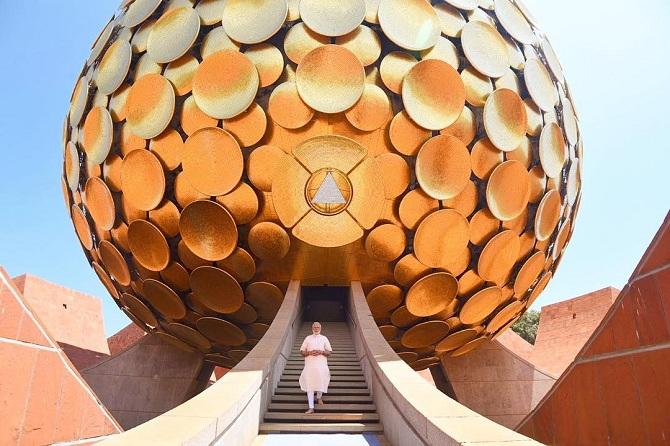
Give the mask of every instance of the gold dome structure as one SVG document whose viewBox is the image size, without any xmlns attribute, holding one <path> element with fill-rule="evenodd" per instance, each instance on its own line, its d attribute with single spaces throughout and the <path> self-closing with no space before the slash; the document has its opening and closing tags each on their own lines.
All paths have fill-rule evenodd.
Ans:
<svg viewBox="0 0 670 446">
<path fill-rule="evenodd" d="M 303 285 L 345 285 L 361 280 L 373 315 L 390 345 L 417 370 L 438 362 L 438 354 L 462 355 L 511 326 L 536 299 L 554 274 L 570 238 L 581 195 L 581 138 L 571 94 L 551 45 L 520 0 L 126 0 L 100 34 L 74 88 L 63 134 L 64 161 L 63 192 L 77 235 L 95 272 L 121 309 L 140 326 L 185 349 L 200 349 L 210 361 L 233 367 L 269 328 L 290 279 L 299 279 Z"/>
</svg>

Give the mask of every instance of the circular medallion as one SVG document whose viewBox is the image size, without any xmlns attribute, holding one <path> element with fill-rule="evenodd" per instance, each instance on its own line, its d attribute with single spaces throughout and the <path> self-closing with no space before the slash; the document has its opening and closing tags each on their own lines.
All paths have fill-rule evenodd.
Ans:
<svg viewBox="0 0 670 446">
<path fill-rule="evenodd" d="M 347 176 L 338 169 L 330 168 L 323 168 L 312 174 L 305 187 L 305 197 L 311 208 L 320 214 L 328 216 L 338 214 L 346 209 L 351 201 L 353 194 L 353 189 L 350 181 Z"/>
</svg>

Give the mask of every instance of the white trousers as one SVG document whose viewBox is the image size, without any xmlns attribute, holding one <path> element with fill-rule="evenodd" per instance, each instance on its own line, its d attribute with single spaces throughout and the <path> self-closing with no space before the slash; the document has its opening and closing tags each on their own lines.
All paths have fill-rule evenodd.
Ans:
<svg viewBox="0 0 670 446">
<path fill-rule="evenodd" d="M 314 407 L 314 391 L 309 391 L 307 392 L 308 402 L 308 407 L 311 409 L 315 408 Z M 322 396 L 322 392 L 316 392 L 317 399 L 320 399 Z"/>
</svg>

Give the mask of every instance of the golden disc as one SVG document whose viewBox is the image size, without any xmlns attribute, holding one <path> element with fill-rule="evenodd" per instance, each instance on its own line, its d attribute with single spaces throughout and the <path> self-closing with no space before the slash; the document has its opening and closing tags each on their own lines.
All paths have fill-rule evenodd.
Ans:
<svg viewBox="0 0 670 446">
<path fill-rule="evenodd" d="M 433 59 L 440 60 L 447 63 L 455 69 L 458 70 L 460 65 L 459 54 L 458 50 L 454 44 L 449 40 L 443 37 L 440 37 L 435 45 L 428 49 L 421 51 L 420 55 L 422 60 Z"/>
<path fill-rule="evenodd" d="M 464 54 L 475 69 L 486 76 L 497 77 L 504 75 L 509 66 L 509 57 L 506 43 L 498 31 L 492 26 L 486 23 L 479 21 L 471 21 L 462 28 L 461 39 Z"/>
<path fill-rule="evenodd" d="M 356 128 L 363 131 L 371 131 L 379 129 L 389 121 L 392 115 L 392 109 L 390 101 L 385 92 L 380 87 L 366 82 L 363 94 L 353 107 L 346 111 L 345 115 L 348 121 Z"/>
<path fill-rule="evenodd" d="M 190 281 L 189 274 L 185 267 L 173 260 L 165 269 L 160 272 L 161 279 L 170 287 L 179 292 L 185 292 L 190 290 Z"/>
<path fill-rule="evenodd" d="M 212 263 L 197 256 L 189 249 L 184 241 L 180 240 L 177 246 L 177 251 L 179 258 L 185 267 L 190 270 L 193 270 L 201 266 L 211 266 Z"/>
<path fill-rule="evenodd" d="M 428 195 L 419 188 L 409 191 L 402 199 L 399 206 L 399 217 L 404 226 L 411 230 L 415 230 L 419 223 L 428 215 L 439 208 L 439 202 Z"/>
<path fill-rule="evenodd" d="M 469 328 L 451 334 L 438 343 L 435 348 L 435 351 L 439 353 L 450 351 L 457 349 L 461 347 L 474 339 L 479 335 L 480 331 L 475 328 Z"/>
<path fill-rule="evenodd" d="M 410 363 L 415 362 L 418 358 L 418 354 L 414 352 L 399 352 L 398 355 L 402 360 L 408 363 Z"/>
<path fill-rule="evenodd" d="M 95 164 L 101 164 L 108 155 L 111 148 L 114 132 L 112 118 L 106 108 L 102 107 L 95 107 L 89 111 L 86 117 L 83 129 L 82 147 L 86 153 L 88 161 Z"/>
<path fill-rule="evenodd" d="M 372 314 L 376 318 L 382 318 L 389 317 L 391 312 L 403 303 L 403 292 L 397 285 L 385 284 L 373 288 L 367 295 L 367 302 Z"/>
<path fill-rule="evenodd" d="M 329 44 L 330 40 L 328 37 L 318 34 L 311 30 L 303 23 L 298 23 L 288 30 L 284 39 L 284 51 L 289 59 L 296 64 L 300 64 L 305 55 L 317 48 Z"/>
<path fill-rule="evenodd" d="M 213 54 L 222 50 L 229 50 L 238 51 L 240 47 L 239 43 L 233 41 L 226 33 L 223 27 L 219 26 L 214 28 L 209 32 L 207 34 L 202 41 L 200 48 L 201 59 L 205 59 Z"/>
<path fill-rule="evenodd" d="M 246 110 L 253 102 L 256 96 L 260 82 L 258 71 L 253 63 L 246 56 L 235 50 L 226 49 L 210 55 L 202 61 L 196 72 L 193 81 L 193 96 L 199 108 L 211 117 L 222 119 L 232 118 Z"/>
<path fill-rule="evenodd" d="M 259 201 L 255 191 L 252 187 L 245 183 L 240 183 L 235 189 L 227 194 L 216 198 L 217 202 L 223 205 L 231 214 L 237 225 L 243 225 L 252 221 L 257 214 L 259 209 Z"/>
<path fill-rule="evenodd" d="M 189 96 L 184 103 L 181 110 L 180 119 L 182 129 L 189 136 L 201 129 L 209 127 L 217 127 L 218 120 L 210 117 L 201 110 L 197 105 L 194 96 Z"/>
<path fill-rule="evenodd" d="M 470 295 L 484 287 L 485 283 L 474 270 L 468 270 L 459 278 L 459 282 L 458 295 L 462 297 Z"/>
<path fill-rule="evenodd" d="M 419 62 L 417 60 L 412 54 L 399 51 L 394 51 L 389 53 L 383 58 L 379 68 L 381 78 L 385 86 L 394 93 L 401 94 L 403 81 L 408 72 Z"/>
<path fill-rule="evenodd" d="M 355 29 L 362 23 L 366 13 L 366 6 L 364 0 L 301 0 L 299 6 L 300 15 L 305 25 L 314 31 L 322 35 L 333 37 L 341 36 L 351 32 Z"/>
<path fill-rule="evenodd" d="M 126 122 L 121 127 L 119 146 L 120 152 L 123 157 L 127 156 L 132 150 L 146 149 L 147 144 L 146 140 L 134 134 L 130 129 L 130 125 Z"/>
<path fill-rule="evenodd" d="M 513 230 L 517 235 L 521 235 L 524 231 L 527 225 L 528 218 L 529 214 L 529 209 L 525 207 L 520 215 L 514 219 L 502 223 L 503 228 Z"/>
<path fill-rule="evenodd" d="M 196 40 L 200 30 L 200 19 L 198 13 L 191 6 L 172 9 L 167 11 L 152 25 L 147 42 L 147 53 L 156 63 L 164 63 L 171 62 L 179 58 L 186 53 Z"/>
<path fill-rule="evenodd" d="M 420 51 L 431 47 L 435 45 L 440 34 L 440 21 L 437 14 L 433 9 L 430 3 L 423 0 L 384 0 L 379 3 L 378 19 L 384 33 L 392 42 L 405 49 L 412 51 Z"/>
<path fill-rule="evenodd" d="M 195 9 L 199 14 L 202 25 L 214 25 L 221 21 L 224 13 L 226 0 L 201 0 L 195 7 Z"/>
<path fill-rule="evenodd" d="M 558 95 L 550 75 L 547 69 L 542 62 L 535 58 L 530 58 L 526 63 L 524 69 L 524 77 L 526 86 L 531 97 L 540 109 L 544 111 L 552 111 L 558 100 Z"/>
<path fill-rule="evenodd" d="M 426 217 L 418 226 L 413 243 L 415 254 L 420 262 L 428 266 L 438 268 L 449 263 L 451 259 L 459 257 L 467 247 L 469 240 L 469 223 L 459 212 L 449 209 L 444 209 L 433 213 Z"/>
<path fill-rule="evenodd" d="M 253 44 L 262 42 L 273 36 L 281 27 L 287 18 L 288 10 L 288 5 L 286 0 L 258 0 L 251 2 L 247 0 L 228 0 L 224 8 L 223 19 L 222 24 L 227 34 L 236 41 L 247 44 Z"/>
<path fill-rule="evenodd" d="M 158 64 L 151 59 L 149 55 L 145 53 L 145 54 L 141 56 L 137 62 L 136 61 L 134 72 L 132 77 L 136 81 L 149 74 L 159 75 L 162 73 L 163 67 L 161 64 Z"/>
<path fill-rule="evenodd" d="M 529 258 L 520 269 L 514 283 L 514 294 L 517 298 L 521 298 L 535 281 L 543 269 L 546 258 L 543 252 L 538 251 Z"/>
<path fill-rule="evenodd" d="M 64 157 L 64 166 L 65 176 L 67 180 L 67 185 L 71 191 L 76 191 L 79 182 L 80 170 L 79 154 L 75 144 L 71 142 L 68 142 L 65 148 Z"/>
<path fill-rule="evenodd" d="M 392 325 L 382 325 L 384 326 L 379 326 L 379 329 L 382 335 L 387 341 L 396 339 L 399 333 L 399 328 Z"/>
<path fill-rule="evenodd" d="M 536 165 L 529 171 L 530 185 L 530 196 L 529 201 L 532 203 L 538 203 L 542 198 L 545 192 L 546 187 L 547 179 L 540 165 Z"/>
<path fill-rule="evenodd" d="M 241 349 L 235 349 L 230 351 L 226 353 L 230 356 L 233 361 L 241 361 L 250 352 L 249 350 Z M 248 342 L 251 343 L 253 339 L 248 339 L 247 343 Z"/>
<path fill-rule="evenodd" d="M 182 171 L 175 177 L 174 184 L 174 195 L 176 200 L 180 207 L 184 208 L 189 204 L 197 200 L 208 199 L 208 196 L 199 192 L 189 184 Z"/>
<path fill-rule="evenodd" d="M 393 324 L 394 325 L 400 328 L 404 328 L 413 325 L 422 318 L 413 315 L 408 311 L 406 306 L 403 305 L 395 310 L 391 315 L 390 319 Z"/>
<path fill-rule="evenodd" d="M 268 324 L 260 323 L 253 323 L 244 327 L 244 331 L 248 338 L 250 343 L 254 339 L 258 339 L 262 338 L 270 327 Z M 229 353 L 230 354 L 233 352 Z"/>
<path fill-rule="evenodd" d="M 247 173 L 249 180 L 256 188 L 266 192 L 272 192 L 272 183 L 278 164 L 284 153 L 281 149 L 275 146 L 266 145 L 258 147 L 251 152 L 247 159 Z"/>
<path fill-rule="evenodd" d="M 74 89 L 71 100 L 71 104 L 69 112 L 70 125 L 77 126 L 81 120 L 87 104 L 89 89 L 88 80 L 84 75 L 78 81 Z"/>
<path fill-rule="evenodd" d="M 171 288 L 159 281 L 154 279 L 146 279 L 142 284 L 142 289 L 145 297 L 156 311 L 162 314 L 166 319 L 177 320 L 184 318 L 186 314 L 186 307 L 180 298 Z"/>
<path fill-rule="evenodd" d="M 410 183 L 411 177 L 410 168 L 404 158 L 399 155 L 392 153 L 384 153 L 375 158 L 382 176 L 384 187 L 385 199 L 392 199 L 402 195 L 407 189 Z"/>
<path fill-rule="evenodd" d="M 525 135 L 527 126 L 527 119 L 525 106 L 518 94 L 511 89 L 496 89 L 488 98 L 485 105 L 483 115 L 483 120 L 487 135 L 493 144 L 499 149 L 508 152 L 515 150 L 519 145 Z"/>
<path fill-rule="evenodd" d="M 117 155 L 113 154 L 108 156 L 103 164 L 103 176 L 107 185 L 111 191 L 116 192 L 121 192 L 122 188 L 121 179 L 121 174 L 122 158 Z"/>
<path fill-rule="evenodd" d="M 227 321 L 213 317 L 203 317 L 197 321 L 196 326 L 198 330 L 209 339 L 221 345 L 228 346 L 236 346 L 243 345 L 247 340 L 246 336 L 242 330 L 235 325 Z"/>
<path fill-rule="evenodd" d="M 179 233 L 179 221 L 180 213 L 174 202 L 167 200 L 158 207 L 150 211 L 148 215 L 149 221 L 155 225 L 168 237 L 176 237 Z"/>
<path fill-rule="evenodd" d="M 129 286 L 131 279 L 130 272 L 127 264 L 123 256 L 113 244 L 106 240 L 102 240 L 98 246 L 98 250 L 101 260 L 109 274 L 120 284 L 124 286 Z"/>
<path fill-rule="evenodd" d="M 425 317 L 432 316 L 443 311 L 446 307 L 450 305 L 456 296 L 458 288 L 458 283 L 454 276 L 445 272 L 437 272 L 424 277 L 418 280 L 409 290 L 407 294 L 406 301 L 407 310 L 412 314 L 418 317 Z"/>
<path fill-rule="evenodd" d="M 134 53 L 139 54 L 145 52 L 147 47 L 147 42 L 149 34 L 153 25 L 157 21 L 154 19 L 150 19 L 152 20 L 147 20 L 138 27 L 134 33 L 130 41 L 132 49 Z"/>
<path fill-rule="evenodd" d="M 164 342 L 173 346 L 180 350 L 191 353 L 194 351 L 194 347 L 184 342 L 178 338 L 168 333 L 160 331 L 155 331 L 154 334 Z"/>
<path fill-rule="evenodd" d="M 538 281 L 535 285 L 528 298 L 528 300 L 525 305 L 526 308 L 530 308 L 544 290 L 552 277 L 552 271 L 546 271 L 543 275 Z"/>
<path fill-rule="evenodd" d="M 479 337 L 467 343 L 461 347 L 453 351 L 450 356 L 455 357 L 461 356 L 474 350 L 480 347 L 487 342 L 488 342 L 488 338 L 484 337 Z"/>
<path fill-rule="evenodd" d="M 493 84 L 490 78 L 480 73 L 471 67 L 467 67 L 462 71 L 460 75 L 464 85 L 466 96 L 466 101 L 471 105 L 477 107 L 483 107 L 490 94 L 493 92 Z"/>
<path fill-rule="evenodd" d="M 206 200 L 197 200 L 186 206 L 181 213 L 179 225 L 181 236 L 186 245 L 194 254 L 203 259 L 211 261 L 218 261 L 224 259 L 230 255 L 236 247 L 238 240 L 238 234 L 234 219 L 226 209 L 218 203 Z"/>
<path fill-rule="evenodd" d="M 439 3 L 432 6 L 433 7 L 439 19 L 442 34 L 451 37 L 460 37 L 462 29 L 467 22 L 459 10 L 447 3 Z"/>
<path fill-rule="evenodd" d="M 508 322 L 515 318 L 524 308 L 524 304 L 519 301 L 513 301 L 498 312 L 491 320 L 486 327 L 486 331 L 489 333 L 493 333 L 497 331 L 501 328 L 505 326 Z"/>
<path fill-rule="evenodd" d="M 448 3 L 455 7 L 460 9 L 469 11 L 474 10 L 482 3 L 482 0 L 444 0 Z"/>
<path fill-rule="evenodd" d="M 274 46 L 268 43 L 262 43 L 250 47 L 244 52 L 245 56 L 256 66 L 259 74 L 260 87 L 265 88 L 275 83 L 281 75 L 284 69 L 284 59 L 280 50 Z"/>
<path fill-rule="evenodd" d="M 199 66 L 198 60 L 193 55 L 187 54 L 173 61 L 168 64 L 163 75 L 173 84 L 176 94 L 179 96 L 183 96 L 191 92 L 193 78 Z"/>
<path fill-rule="evenodd" d="M 449 325 L 443 321 L 428 321 L 417 324 L 406 331 L 401 338 L 401 342 L 404 347 L 417 349 L 416 348 L 428 347 L 435 344 L 442 340 L 449 333 Z"/>
<path fill-rule="evenodd" d="M 158 322 L 152 311 L 138 298 L 128 293 L 124 293 L 121 298 L 121 300 L 131 314 L 147 325 L 153 328 L 158 327 Z"/>
<path fill-rule="evenodd" d="M 306 125 L 314 117 L 314 112 L 302 99 L 299 94 L 295 82 L 285 82 L 274 89 L 270 97 L 268 107 L 268 113 L 273 121 L 282 127 L 289 129 L 297 129 Z"/>
<path fill-rule="evenodd" d="M 527 170 L 533 163 L 533 148 L 531 140 L 527 136 L 523 136 L 521 142 L 515 150 L 505 153 L 505 160 L 516 160 L 522 163 Z"/>
<path fill-rule="evenodd" d="M 122 39 L 117 39 L 106 51 L 98 66 L 95 82 L 98 88 L 99 93 L 106 95 L 110 95 L 121 86 L 128 73 L 130 66 L 132 54 L 132 50 L 130 44 L 126 41 Z"/>
<path fill-rule="evenodd" d="M 253 306 L 258 313 L 259 320 L 269 321 L 273 319 L 280 308 L 284 298 L 282 291 L 274 284 L 266 282 L 255 282 L 248 285 L 245 291 L 245 296 L 246 302 Z"/>
<path fill-rule="evenodd" d="M 446 200 L 442 200 L 442 204 L 444 207 L 454 209 L 461 213 L 465 218 L 469 217 L 474 212 L 477 207 L 479 198 L 477 187 L 474 182 L 469 181 L 461 193 L 459 193 L 456 197 Z"/>
<path fill-rule="evenodd" d="M 255 144 L 262 139 L 265 134 L 267 127 L 267 119 L 264 109 L 257 104 L 255 102 L 249 109 L 233 118 L 228 119 L 224 119 L 222 125 L 224 129 L 235 137 L 242 147 L 249 147 Z"/>
<path fill-rule="evenodd" d="M 197 300 L 209 309 L 219 313 L 229 314 L 239 310 L 244 301 L 244 295 L 241 287 L 232 275 L 218 268 L 210 266 L 201 266 L 192 271 L 190 278 L 191 287 L 194 295 Z"/>
<path fill-rule="evenodd" d="M 395 149 L 402 154 L 409 156 L 416 156 L 422 146 L 431 136 L 431 132 L 419 126 L 411 120 L 405 109 L 396 115 L 391 122 L 389 129 L 389 137 Z"/>
<path fill-rule="evenodd" d="M 382 47 L 381 40 L 378 34 L 374 30 L 362 24 L 351 32 L 336 39 L 335 43 L 349 50 L 357 56 L 363 65 L 366 67 L 375 63 L 381 55 Z"/>
<path fill-rule="evenodd" d="M 418 181 L 424 192 L 435 199 L 449 199 L 457 196 L 468 184 L 471 172 L 470 152 L 462 141 L 454 136 L 446 135 L 439 135 L 428 140 L 421 148 L 417 156 L 415 169 Z"/>
<path fill-rule="evenodd" d="M 495 0 L 495 10 L 496 16 L 505 30 L 515 39 L 521 43 L 530 45 L 535 43 L 535 38 L 531 27 L 526 19 L 519 9 L 508 0 Z"/>
<path fill-rule="evenodd" d="M 470 225 L 470 241 L 475 245 L 481 246 L 486 244 L 498 231 L 500 227 L 500 222 L 488 209 L 484 208 L 476 212 L 469 221 Z"/>
<path fill-rule="evenodd" d="M 431 130 L 441 130 L 454 123 L 462 112 L 465 102 L 465 91 L 463 83 L 457 71 L 446 62 L 434 59 L 426 59 L 413 66 L 405 77 L 402 86 L 402 93 L 403 103 L 409 115 L 418 125 Z"/>
<path fill-rule="evenodd" d="M 147 74 L 138 79 L 131 87 L 126 100 L 126 120 L 133 133 L 144 139 L 150 139 L 162 133 L 171 121 L 175 107 L 175 92 L 170 82 L 159 74 Z"/>
<path fill-rule="evenodd" d="M 535 234 L 538 241 L 545 241 L 552 235 L 560 219 L 561 201 L 561 197 L 559 192 L 555 190 L 549 190 L 542 199 L 538 207 L 535 218 Z"/>
<path fill-rule="evenodd" d="M 148 18 L 149 18 L 162 2 L 162 0 L 136 0 L 131 3 L 123 16 L 123 25 L 129 29 L 138 25 Z"/>
<path fill-rule="evenodd" d="M 466 325 L 476 324 L 486 319 L 502 302 L 502 293 L 500 288 L 496 286 L 492 286 L 479 291 L 467 300 L 459 312 L 459 317 L 462 323 Z"/>
<path fill-rule="evenodd" d="M 217 266 L 231 274 L 238 282 L 246 282 L 252 279 L 256 271 L 255 263 L 252 257 L 245 249 L 237 247 L 232 254 L 223 260 L 217 262 Z"/>
<path fill-rule="evenodd" d="M 504 160 L 503 152 L 495 147 L 488 138 L 483 138 L 475 143 L 471 152 L 471 156 L 472 172 L 479 178 L 483 180 L 488 179 L 498 165 L 500 165 Z"/>
<path fill-rule="evenodd" d="M 242 324 L 250 324 L 256 321 L 258 317 L 256 310 L 250 305 L 246 303 L 243 303 L 239 310 L 235 312 L 228 315 L 227 317 L 234 322 Z"/>
<path fill-rule="evenodd" d="M 338 113 L 348 109 L 358 101 L 363 93 L 365 84 L 365 72 L 361 63 L 352 52 L 340 46 L 329 44 L 315 49 L 304 56 L 296 71 L 296 83 L 298 92 L 305 103 L 316 110 L 326 113 Z"/>
<path fill-rule="evenodd" d="M 170 263 L 170 249 L 165 237 L 157 227 L 151 223 L 144 220 L 135 220 L 128 226 L 128 241 L 130 250 L 134 258 L 140 265 L 149 270 L 157 272 L 163 270 Z"/>
<path fill-rule="evenodd" d="M 221 195 L 225 194 L 232 190 L 239 182 L 243 172 L 244 166 L 243 156 L 238 143 L 232 135 L 226 131 L 215 127 L 199 129 L 186 140 L 182 155 L 182 161 L 183 173 L 190 184 L 199 191 L 210 196 Z"/>
<path fill-rule="evenodd" d="M 110 232 L 112 239 L 117 246 L 126 253 L 130 252 L 128 241 L 127 232 L 128 226 L 122 222 L 117 225 L 117 227 L 113 228 Z"/>
<path fill-rule="evenodd" d="M 507 230 L 501 232 L 492 238 L 486 245 L 482 251 L 479 258 L 477 268 L 478 275 L 485 281 L 492 282 L 498 285 L 504 285 L 503 281 L 512 269 L 518 258 L 520 247 L 519 237 L 512 230 Z"/>
<path fill-rule="evenodd" d="M 549 122 L 543 129 L 540 136 L 539 149 L 540 160 L 544 171 L 549 178 L 558 178 L 565 164 L 567 156 L 566 144 L 563 132 L 556 122 Z"/>
<path fill-rule="evenodd" d="M 126 196 L 122 194 L 121 199 L 121 210 L 124 221 L 128 224 L 133 221 L 139 219 L 146 219 L 147 215 L 147 212 L 138 209 L 133 206 L 128 200 Z"/>
<path fill-rule="evenodd" d="M 166 327 L 171 333 L 188 344 L 199 349 L 200 350 L 207 351 L 211 349 L 212 345 L 210 341 L 200 333 L 194 329 L 186 325 L 172 322 Z"/>
<path fill-rule="evenodd" d="M 138 210 L 147 211 L 154 209 L 159 205 L 163 198 L 165 191 L 165 176 L 160 161 L 149 150 L 142 149 L 132 151 L 126 155 L 121 166 L 121 182 L 124 197 L 128 199 L 129 203 Z"/>
<path fill-rule="evenodd" d="M 391 224 L 384 224 L 373 229 L 366 238 L 365 244 L 365 248 L 369 256 L 374 259 L 390 262 L 396 259 L 403 253 L 407 241 L 405 232 L 398 226 Z"/>
<path fill-rule="evenodd" d="M 521 215 L 526 208 L 528 204 L 530 196 L 530 176 L 521 162 L 514 160 L 510 160 L 498 165 L 490 176 L 486 190 L 486 197 L 487 203 L 491 212 L 495 217 L 504 222 L 512 220 Z"/>
<path fill-rule="evenodd" d="M 111 230 L 115 222 L 115 204 L 111 193 L 105 182 L 101 179 L 97 177 L 90 177 L 87 181 L 85 187 L 85 204 L 98 228 L 104 230 Z"/>
<path fill-rule="evenodd" d="M 272 222 L 262 222 L 253 226 L 249 232 L 248 239 L 249 248 L 256 256 L 263 260 L 279 260 L 283 258 L 287 255 L 290 248 L 290 240 L 288 235 L 282 227 Z"/>
<path fill-rule="evenodd" d="M 163 166 L 165 170 L 170 171 L 175 170 L 181 163 L 181 159 L 184 143 L 179 132 L 173 129 L 168 129 L 151 140 L 149 146 L 151 152 L 155 154 Z"/>
<path fill-rule="evenodd" d="M 396 264 L 394 268 L 394 278 L 401 286 L 410 286 L 422 277 L 430 272 L 432 269 L 424 265 L 412 254 L 408 254 L 401 258 Z"/>
</svg>

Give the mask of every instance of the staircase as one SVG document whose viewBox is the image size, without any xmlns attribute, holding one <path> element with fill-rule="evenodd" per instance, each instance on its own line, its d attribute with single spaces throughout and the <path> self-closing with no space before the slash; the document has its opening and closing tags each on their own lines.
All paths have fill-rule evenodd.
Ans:
<svg viewBox="0 0 670 446">
<path fill-rule="evenodd" d="M 382 432 L 383 428 L 378 415 L 359 362 L 347 324 L 343 322 L 322 322 L 322 334 L 330 340 L 333 352 L 328 361 L 331 377 L 328 393 L 323 395 L 324 405 L 315 404 L 315 414 L 304 414 L 308 407 L 306 393 L 301 390 L 298 380 L 304 365 L 304 360 L 299 350 L 305 337 L 311 333 L 311 322 L 302 325 L 297 336 L 294 346 L 260 428 L 260 433 L 363 433 Z"/>
</svg>

